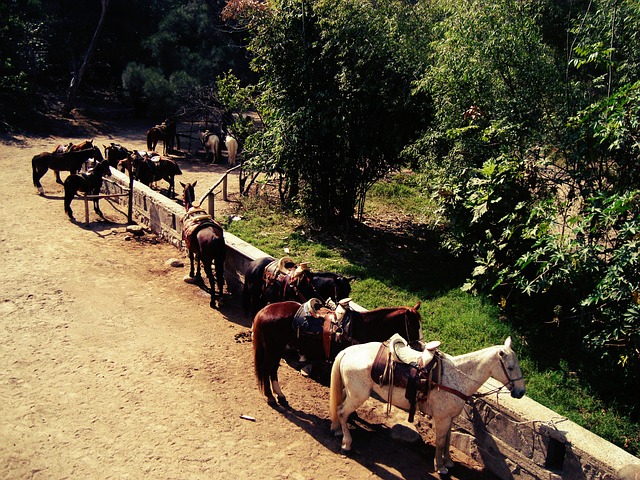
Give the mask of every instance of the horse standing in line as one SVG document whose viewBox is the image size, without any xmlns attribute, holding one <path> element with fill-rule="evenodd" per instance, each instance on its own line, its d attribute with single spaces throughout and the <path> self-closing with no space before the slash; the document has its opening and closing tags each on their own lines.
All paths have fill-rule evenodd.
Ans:
<svg viewBox="0 0 640 480">
<path fill-rule="evenodd" d="M 161 140 L 163 143 L 163 154 L 165 154 L 176 146 L 179 151 L 180 147 L 180 141 L 179 137 L 176 133 L 177 125 L 177 121 L 174 117 L 170 117 L 160 124 L 155 126 L 148 130 L 146 135 L 147 141 L 147 149 L 150 151 L 155 151 L 157 145 Z"/>
<path fill-rule="evenodd" d="M 132 152 L 125 147 L 121 145 L 112 142 L 109 146 L 103 145 L 104 151 L 104 157 L 111 167 L 116 168 L 124 164 L 121 161 L 127 159 Z M 124 166 L 122 166 L 123 170 L 124 173 Z"/>
<path fill-rule="evenodd" d="M 444 476 L 453 465 L 449 453 L 452 420 L 460 414 L 465 404 L 491 376 L 502 383 L 514 398 L 522 398 L 526 390 L 523 378 L 516 355 L 511 348 L 511 337 L 503 344 L 457 356 L 451 356 L 436 350 L 425 349 L 422 354 L 417 354 L 418 377 L 424 381 L 415 393 L 415 399 L 420 411 L 432 417 L 435 428 L 436 448 L 434 463 L 436 471 Z M 378 341 L 349 347 L 338 354 L 332 366 L 330 389 L 330 409 L 331 429 L 343 436 L 341 450 L 348 453 L 351 449 L 352 439 L 347 423 L 349 415 L 365 402 L 373 392 L 385 399 L 391 399 L 393 405 L 406 410 L 411 409 L 410 400 L 406 398 L 406 388 L 399 386 L 380 385 L 372 380 L 372 370 L 381 345 Z M 435 361 L 435 366 L 432 371 L 426 368 Z M 395 390 L 391 397 L 389 393 L 391 387 Z"/>
<path fill-rule="evenodd" d="M 275 405 L 276 401 L 272 392 L 276 392 L 278 404 L 287 407 L 288 403 L 278 381 L 278 370 L 281 358 L 284 356 L 287 345 L 295 348 L 303 355 L 317 358 L 316 352 L 322 349 L 322 338 L 306 342 L 297 335 L 294 326 L 294 319 L 301 304 L 293 301 L 271 303 L 259 311 L 255 317 L 252 330 L 252 338 L 254 354 L 254 367 L 259 389 L 266 397 L 269 405 Z M 421 342 L 423 337 L 422 332 L 421 317 L 418 311 L 420 303 L 413 307 L 385 307 L 363 312 L 348 311 L 351 316 L 351 336 L 333 347 L 339 350 L 355 343 L 386 340 L 396 333 L 402 335 L 411 344 Z M 334 314 L 330 311 L 327 315 Z"/>
<path fill-rule="evenodd" d="M 220 139 L 217 135 L 207 130 L 199 132 L 199 137 L 205 149 L 205 157 L 206 161 L 210 161 L 212 163 L 217 163 L 220 155 Z"/>
<path fill-rule="evenodd" d="M 202 281 L 200 269 L 201 262 L 209 282 L 211 295 L 210 304 L 212 308 L 216 308 L 216 285 L 219 295 L 217 305 L 221 307 L 223 300 L 224 274 L 224 265 L 226 254 L 226 247 L 223 229 L 206 211 L 194 206 L 195 198 L 195 186 L 197 182 L 185 184 L 181 182 L 183 189 L 183 200 L 186 212 L 183 221 L 183 238 L 186 244 L 190 261 L 190 270 L 189 277 Z M 215 278 L 211 266 L 215 264 Z"/>
<path fill-rule="evenodd" d="M 158 157 L 149 158 L 140 154 L 138 151 L 134 150 L 132 163 L 135 179 L 148 186 L 160 180 L 165 180 L 169 185 L 167 196 L 170 198 L 175 198 L 175 176 L 183 174 L 180 168 L 176 162 L 170 159 L 165 159 Z"/>
<path fill-rule="evenodd" d="M 91 147 L 78 150 L 73 150 L 63 153 L 42 152 L 32 158 L 32 169 L 33 185 L 37 188 L 40 195 L 44 195 L 44 190 L 40 182 L 41 179 L 50 168 L 56 172 L 56 183 L 63 184 L 58 171 L 68 171 L 73 174 L 79 172 L 84 164 L 90 159 L 94 159 L 97 162 L 102 162 L 104 159 L 99 148 L 95 146 Z"/>
<path fill-rule="evenodd" d="M 111 176 L 110 166 L 108 162 L 103 160 L 87 173 L 76 174 L 72 174 L 67 177 L 64 182 L 64 210 L 72 221 L 75 220 L 73 214 L 71 207 L 71 202 L 77 193 L 79 191 L 89 195 L 99 195 L 102 184 L 103 176 Z M 100 217 L 105 218 L 99 207 L 99 198 L 93 199 L 94 205 L 94 210 Z"/>
<path fill-rule="evenodd" d="M 225 144 L 227 149 L 228 157 L 228 165 L 232 167 L 236 165 L 236 158 L 238 150 L 238 143 L 237 139 L 230 135 L 227 135 L 225 139 Z"/>
<path fill-rule="evenodd" d="M 351 290 L 350 282 L 353 278 L 330 272 L 313 272 L 309 270 L 303 270 L 298 277 L 290 281 L 286 280 L 282 282 L 276 281 L 272 283 L 267 279 L 265 273 L 268 267 L 277 260 L 271 257 L 261 257 L 250 262 L 244 273 L 244 282 L 242 296 L 242 301 L 245 313 L 253 318 L 259 310 L 269 303 L 293 300 L 303 303 L 311 298 L 319 298 L 323 303 L 330 299 L 336 302 L 341 299 L 349 297 Z M 296 270 L 294 264 L 292 270 Z"/>
</svg>

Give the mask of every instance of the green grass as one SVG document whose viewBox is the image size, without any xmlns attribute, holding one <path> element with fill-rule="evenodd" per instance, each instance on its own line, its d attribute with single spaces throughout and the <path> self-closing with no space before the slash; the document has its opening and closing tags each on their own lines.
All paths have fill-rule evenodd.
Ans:
<svg viewBox="0 0 640 480">
<path fill-rule="evenodd" d="M 488 297 L 471 295 L 460 290 L 471 265 L 466 261 L 449 257 L 438 249 L 437 235 L 430 236 L 428 232 L 417 239 L 410 235 L 392 236 L 363 225 L 348 234 L 333 236 L 307 229 L 301 219 L 281 213 L 271 205 L 261 201 L 250 200 L 245 206 L 241 221 L 229 222 L 226 228 L 232 233 L 277 258 L 287 254 L 298 261 L 308 261 L 314 271 L 331 271 L 355 276 L 351 295 L 356 302 L 369 309 L 384 306 L 414 305 L 420 300 L 425 340 L 441 340 L 443 351 L 455 355 L 501 343 L 511 335 L 527 382 L 528 395 L 533 399 L 635 455 L 640 454 L 640 426 L 631 419 L 623 407 L 612 404 L 607 405 L 575 374 L 564 363 L 544 369 L 537 368 L 540 362 L 532 356 L 537 349 L 529 349 L 527 336 L 501 316 L 499 308 Z M 413 216 L 430 217 L 424 213 L 431 201 L 423 195 L 418 181 L 404 174 L 399 186 L 388 180 L 374 188 L 367 207 L 379 212 L 376 203 Z"/>
</svg>

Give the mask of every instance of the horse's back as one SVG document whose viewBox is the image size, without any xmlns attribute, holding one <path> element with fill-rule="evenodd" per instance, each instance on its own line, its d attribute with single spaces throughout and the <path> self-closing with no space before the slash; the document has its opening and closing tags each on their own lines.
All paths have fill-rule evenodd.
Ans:
<svg viewBox="0 0 640 480">
<path fill-rule="evenodd" d="M 301 304 L 294 301 L 284 301 L 282 302 L 276 302 L 268 305 L 259 310 L 255 317 L 255 322 L 266 323 L 273 323 L 289 319 L 293 320 L 294 317 Z"/>
</svg>

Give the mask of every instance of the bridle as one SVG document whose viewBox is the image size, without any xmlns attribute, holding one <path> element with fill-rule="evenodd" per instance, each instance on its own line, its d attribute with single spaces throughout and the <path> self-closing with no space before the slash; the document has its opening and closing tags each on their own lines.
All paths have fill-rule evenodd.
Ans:
<svg viewBox="0 0 640 480">
<path fill-rule="evenodd" d="M 436 388 L 448 392 L 457 396 L 466 402 L 473 398 L 479 398 L 491 395 L 498 392 L 504 388 L 511 390 L 517 381 L 521 380 L 525 377 L 521 376 L 513 379 L 509 374 L 503 358 L 504 352 L 500 351 L 500 365 L 508 381 L 502 385 L 484 393 L 476 393 L 472 395 L 466 395 L 458 390 L 441 384 L 432 380 L 428 381 L 431 388 Z M 439 356 L 439 351 L 435 354 Z M 461 374 L 465 373 L 458 370 Z"/>
</svg>

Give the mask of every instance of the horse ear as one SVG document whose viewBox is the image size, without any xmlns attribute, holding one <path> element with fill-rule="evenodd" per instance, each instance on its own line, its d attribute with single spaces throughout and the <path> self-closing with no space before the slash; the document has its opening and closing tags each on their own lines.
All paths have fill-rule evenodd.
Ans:
<svg viewBox="0 0 640 480">
<path fill-rule="evenodd" d="M 511 346 L 512 340 L 510 336 L 505 340 L 505 346 L 508 348 L 512 347 Z"/>
<path fill-rule="evenodd" d="M 194 189 L 197 184 L 197 180 L 195 181 L 194 182 L 192 185 L 194 187 Z"/>
<path fill-rule="evenodd" d="M 421 301 L 417 301 L 419 302 L 415 305 L 414 309 L 417 310 L 418 310 L 421 305 Z"/>
<path fill-rule="evenodd" d="M 186 188 L 186 186 L 183 182 L 180 181 L 180 185 L 184 188 L 182 189 Z"/>
</svg>

